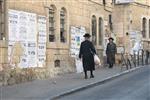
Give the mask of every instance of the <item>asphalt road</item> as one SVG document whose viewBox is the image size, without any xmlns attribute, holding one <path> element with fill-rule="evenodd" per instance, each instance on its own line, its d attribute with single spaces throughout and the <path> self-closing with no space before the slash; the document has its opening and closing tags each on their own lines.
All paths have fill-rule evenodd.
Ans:
<svg viewBox="0 0 150 100">
<path fill-rule="evenodd" d="M 138 69 L 138 70 L 132 72 L 115 79 L 104 84 L 93 87 L 76 93 L 66 96 L 65 96 L 61 98 L 56 100 L 150 100 L 150 67 L 146 66 L 146 67 Z"/>
</svg>

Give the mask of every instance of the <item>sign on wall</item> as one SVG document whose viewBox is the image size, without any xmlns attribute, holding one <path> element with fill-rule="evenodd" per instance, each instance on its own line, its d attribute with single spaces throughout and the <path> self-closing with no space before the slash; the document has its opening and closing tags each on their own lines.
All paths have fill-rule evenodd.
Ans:
<svg viewBox="0 0 150 100">
<path fill-rule="evenodd" d="M 133 54 L 134 50 L 137 54 L 138 50 L 139 50 L 143 48 L 142 43 L 142 35 L 140 31 L 133 31 L 129 32 L 131 46 L 131 50 L 130 53 Z"/>
<path fill-rule="evenodd" d="M 40 16 L 37 24 L 37 15 L 33 13 L 23 12 L 24 11 L 9 10 L 8 16 L 9 16 L 8 22 L 9 32 L 9 42 L 8 51 L 9 59 L 10 61 L 13 55 L 12 54 L 14 46 L 15 43 L 18 42 L 22 45 L 23 51 L 23 55 L 21 55 L 19 64 L 17 65 L 20 67 L 24 68 L 33 67 L 37 67 L 38 65 L 39 60 L 37 59 L 40 59 L 39 54 L 40 56 L 43 49 L 43 52 L 47 51 L 46 50 L 46 18 L 44 16 Z M 41 51 L 39 50 L 39 46 L 42 46 L 40 45 L 44 46 L 44 50 L 43 48 Z M 43 53 L 42 57 L 46 55 Z M 38 24 L 38 28 L 37 30 L 37 26 Z M 39 36 L 38 34 L 36 33 L 39 33 Z M 38 36 L 38 38 L 37 38 L 37 34 Z M 37 39 L 38 39 L 38 41 L 37 43 Z"/>
<path fill-rule="evenodd" d="M 77 57 L 79 55 L 79 51 L 81 43 L 84 39 L 83 35 L 87 32 L 86 31 L 84 27 L 75 27 L 71 26 L 71 40 L 70 51 L 71 57 Z"/>
<path fill-rule="evenodd" d="M 39 32 L 38 37 L 38 65 L 39 67 L 43 67 L 44 63 L 45 65 L 46 55 L 46 17 L 44 16 L 38 16 L 38 34 Z"/>
</svg>

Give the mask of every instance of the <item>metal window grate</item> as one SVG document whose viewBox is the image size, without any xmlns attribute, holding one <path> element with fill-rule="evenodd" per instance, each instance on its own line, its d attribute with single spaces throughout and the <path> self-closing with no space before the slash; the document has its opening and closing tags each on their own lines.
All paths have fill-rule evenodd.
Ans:
<svg viewBox="0 0 150 100">
<path fill-rule="evenodd" d="M 60 60 L 55 60 L 55 67 L 60 67 Z"/>
</svg>

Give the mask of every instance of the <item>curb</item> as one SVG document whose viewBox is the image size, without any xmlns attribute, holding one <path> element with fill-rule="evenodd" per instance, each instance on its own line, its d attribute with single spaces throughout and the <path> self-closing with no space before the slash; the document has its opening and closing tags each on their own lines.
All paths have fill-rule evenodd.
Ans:
<svg viewBox="0 0 150 100">
<path fill-rule="evenodd" d="M 61 93 L 52 97 L 53 98 L 45 99 L 48 100 L 56 100 L 64 96 L 66 96 L 73 93 L 83 90 L 93 87 L 99 85 L 103 84 L 116 78 L 131 72 L 135 71 L 137 69 L 145 67 L 143 66 L 138 66 L 140 67 L 136 67 L 122 72 L 114 75 L 110 77 L 108 77 L 106 78 L 93 83 L 88 84 L 83 86 L 72 89 L 69 90 Z"/>
</svg>

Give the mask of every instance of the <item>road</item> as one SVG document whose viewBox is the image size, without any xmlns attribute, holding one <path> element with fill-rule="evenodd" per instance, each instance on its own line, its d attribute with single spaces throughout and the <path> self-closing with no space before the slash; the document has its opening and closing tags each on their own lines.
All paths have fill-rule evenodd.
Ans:
<svg viewBox="0 0 150 100">
<path fill-rule="evenodd" d="M 104 84 L 93 87 L 79 92 L 77 92 L 73 94 L 66 96 L 63 97 L 56 100 L 150 100 L 150 67 L 147 66 L 145 67 L 132 72 L 120 77 L 108 82 Z"/>
</svg>

